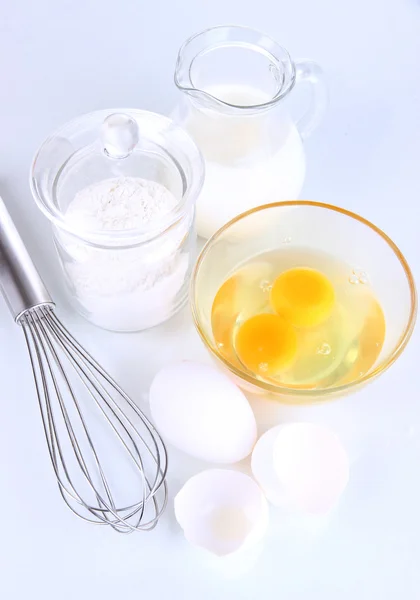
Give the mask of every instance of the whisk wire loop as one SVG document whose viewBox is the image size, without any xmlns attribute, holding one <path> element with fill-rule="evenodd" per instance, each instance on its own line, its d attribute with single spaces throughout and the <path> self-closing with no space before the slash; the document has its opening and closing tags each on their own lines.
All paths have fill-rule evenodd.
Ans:
<svg viewBox="0 0 420 600">
<path fill-rule="evenodd" d="M 167 454 L 165 446 L 155 428 L 145 415 L 120 387 L 66 329 L 55 314 L 52 305 L 41 305 L 26 311 L 19 318 L 27 344 L 48 449 L 61 494 L 72 511 L 86 521 L 98 524 L 107 524 L 117 531 L 123 533 L 154 528 L 167 503 L 167 485 L 165 479 L 167 471 Z M 71 373 L 76 374 L 92 403 L 112 431 L 137 474 L 136 478 L 141 487 L 140 497 L 134 502 L 116 502 L 111 484 L 103 466 L 84 412 L 90 408 L 84 403 L 83 410 L 75 392 L 68 369 L 63 366 L 63 358 L 72 368 Z M 83 485 L 77 486 L 74 475 L 74 465 L 79 467 L 78 472 L 82 475 Z M 142 434 L 128 415 L 127 406 L 141 424 Z M 61 422 L 61 431 L 66 434 L 66 444 L 61 443 L 59 432 Z M 83 497 L 82 488 L 88 493 L 89 500 Z M 123 410 L 116 398 L 126 403 Z M 147 466 L 142 456 L 144 451 L 147 458 Z"/>
</svg>

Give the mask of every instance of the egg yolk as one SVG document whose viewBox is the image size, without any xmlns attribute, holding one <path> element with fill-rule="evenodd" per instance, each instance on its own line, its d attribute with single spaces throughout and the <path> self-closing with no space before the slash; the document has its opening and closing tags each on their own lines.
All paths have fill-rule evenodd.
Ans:
<svg viewBox="0 0 420 600">
<path fill-rule="evenodd" d="M 244 366 L 255 373 L 262 375 L 273 375 L 289 365 L 293 360 L 297 351 L 297 336 L 292 326 L 281 316 L 268 313 L 256 315 L 248 319 L 239 328 L 235 340 L 235 349 L 238 357 Z"/>
<path fill-rule="evenodd" d="M 282 316 L 295 326 L 300 327 L 311 327 L 319 325 L 330 316 L 335 302 L 335 294 L 333 286 L 327 277 L 317 270 L 308 268 L 294 268 L 284 272 L 275 280 L 271 290 L 270 299 L 271 306 L 277 314 Z"/>
</svg>

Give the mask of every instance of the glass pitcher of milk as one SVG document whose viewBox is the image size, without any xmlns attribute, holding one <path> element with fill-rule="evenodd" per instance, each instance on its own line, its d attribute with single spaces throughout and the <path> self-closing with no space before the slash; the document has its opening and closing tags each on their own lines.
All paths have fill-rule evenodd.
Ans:
<svg viewBox="0 0 420 600">
<path fill-rule="evenodd" d="M 175 70 L 175 83 L 183 95 L 172 116 L 190 133 L 204 156 L 206 173 L 205 182 L 197 203 L 197 231 L 200 236 L 208 238 L 220 227 L 239 214 L 260 205 L 276 201 L 298 199 L 303 184 L 305 173 L 305 158 L 302 140 L 314 130 L 322 117 L 326 104 L 326 91 L 319 66 L 309 61 L 293 61 L 287 51 L 266 35 L 250 28 L 238 26 L 219 26 L 201 32 L 188 39 L 180 49 Z M 303 82 L 310 83 L 313 92 L 311 105 L 300 119 L 294 124 L 288 110 L 290 95 L 297 84 Z"/>
</svg>

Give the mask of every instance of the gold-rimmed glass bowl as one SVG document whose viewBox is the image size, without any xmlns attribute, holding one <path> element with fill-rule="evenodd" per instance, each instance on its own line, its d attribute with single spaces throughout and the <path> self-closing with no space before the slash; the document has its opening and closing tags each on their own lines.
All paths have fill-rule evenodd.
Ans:
<svg viewBox="0 0 420 600">
<path fill-rule="evenodd" d="M 191 305 L 194 322 L 198 332 L 210 353 L 235 379 L 247 391 L 276 396 L 280 402 L 308 402 L 326 400 L 353 391 L 381 374 L 401 355 L 411 336 L 416 319 L 417 299 L 413 276 L 405 258 L 391 239 L 377 227 L 365 219 L 353 213 L 331 205 L 307 201 L 290 201 L 261 206 L 236 217 L 212 236 L 201 252 L 193 273 L 191 287 Z M 370 370 L 354 381 L 321 389 L 300 389 L 277 385 L 259 380 L 250 373 L 231 364 L 220 352 L 214 340 L 211 324 L 211 315 L 213 300 L 222 283 L 244 263 L 254 256 L 281 248 L 284 244 L 330 254 L 336 259 L 363 268 L 383 309 L 386 323 L 386 335 L 380 355 Z"/>
</svg>

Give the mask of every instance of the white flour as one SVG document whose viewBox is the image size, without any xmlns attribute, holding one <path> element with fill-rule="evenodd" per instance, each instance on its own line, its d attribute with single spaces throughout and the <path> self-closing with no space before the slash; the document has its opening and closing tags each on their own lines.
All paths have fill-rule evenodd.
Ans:
<svg viewBox="0 0 420 600">
<path fill-rule="evenodd" d="M 86 187 L 78 192 L 66 211 L 66 218 L 74 224 L 94 231 L 135 229 L 149 224 L 170 212 L 176 206 L 177 201 L 174 195 L 162 185 L 156 182 L 134 177 L 121 177 L 112 179 L 106 179 Z"/>
<path fill-rule="evenodd" d="M 185 283 L 189 264 L 189 255 L 180 248 L 191 223 L 188 219 L 154 240 L 134 247 L 121 249 L 112 245 L 104 248 L 91 245 L 83 240 L 66 235 L 60 235 L 60 242 L 66 252 L 63 258 L 66 275 L 78 308 L 88 319 L 104 328 L 123 331 L 140 330 L 157 324 L 171 316 L 176 308 L 176 297 Z M 72 225 L 95 231 L 109 231 L 111 239 L 113 231 L 150 227 L 176 207 L 177 200 L 173 194 L 162 185 L 153 181 L 130 177 L 103 180 L 87 187 L 78 192 L 68 207 L 66 217 Z"/>
</svg>

